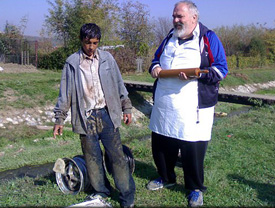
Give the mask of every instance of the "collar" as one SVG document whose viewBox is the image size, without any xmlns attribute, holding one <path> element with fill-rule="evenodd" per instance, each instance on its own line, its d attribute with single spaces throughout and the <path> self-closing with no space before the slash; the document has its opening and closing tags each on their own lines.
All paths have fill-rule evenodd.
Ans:
<svg viewBox="0 0 275 208">
<path fill-rule="evenodd" d="M 85 54 L 82 48 L 81 48 L 80 52 L 81 50 L 81 61 L 86 60 L 84 59 L 92 60 L 90 57 Z M 93 58 L 97 59 L 98 60 L 99 60 L 99 56 L 98 51 L 97 49 L 96 52 L 94 54 Z"/>
<path fill-rule="evenodd" d="M 195 28 L 192 33 L 193 33 L 194 38 L 195 37 L 199 37 L 200 33 L 199 23 L 198 22 Z"/>
</svg>

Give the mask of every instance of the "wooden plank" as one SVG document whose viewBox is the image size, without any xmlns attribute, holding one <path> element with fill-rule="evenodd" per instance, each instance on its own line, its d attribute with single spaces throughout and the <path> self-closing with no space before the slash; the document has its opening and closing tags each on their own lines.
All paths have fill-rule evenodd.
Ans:
<svg viewBox="0 0 275 208">
<path fill-rule="evenodd" d="M 275 96 L 266 95 L 252 94 L 236 92 L 227 91 L 219 90 L 219 95 L 218 100 L 223 102 L 227 102 L 241 104 L 248 105 L 257 106 L 265 104 L 270 105 L 274 105 L 275 103 Z"/>
<path fill-rule="evenodd" d="M 265 104 L 270 105 L 274 105 L 275 103 L 275 96 L 266 95 L 252 94 L 235 92 L 219 90 L 218 100 L 222 102 L 226 102 L 240 104 L 256 106 L 259 106 Z M 124 82 L 127 89 L 129 90 L 133 90 L 149 92 L 153 92 L 153 83 L 145 82 L 131 81 L 125 80 Z"/>
</svg>

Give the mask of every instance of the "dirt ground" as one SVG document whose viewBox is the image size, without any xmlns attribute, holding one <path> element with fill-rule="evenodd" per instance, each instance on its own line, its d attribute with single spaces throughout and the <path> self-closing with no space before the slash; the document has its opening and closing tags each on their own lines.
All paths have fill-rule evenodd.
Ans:
<svg viewBox="0 0 275 208">
<path fill-rule="evenodd" d="M 31 65 L 22 65 L 10 63 L 0 63 L 0 73 L 22 73 L 35 72 L 39 72 L 39 70 L 37 70 L 35 66 Z M 0 107 L 0 123 L 1 123 L 8 117 L 13 118 L 24 113 L 27 113 L 31 115 L 38 111 L 36 110 L 38 109 L 15 109 L 11 107 L 7 106 L 5 109 L 1 109 Z M 4 94 L 9 96 L 4 96 L 9 98 L 9 101 L 12 101 L 12 99 L 15 99 L 13 95 L 14 94 L 12 90 L 7 90 Z"/>
<path fill-rule="evenodd" d="M 35 66 L 31 65 L 22 65 L 10 63 L 0 63 L 0 73 L 16 73 L 33 72 L 39 72 L 39 70 L 37 70 Z"/>
</svg>

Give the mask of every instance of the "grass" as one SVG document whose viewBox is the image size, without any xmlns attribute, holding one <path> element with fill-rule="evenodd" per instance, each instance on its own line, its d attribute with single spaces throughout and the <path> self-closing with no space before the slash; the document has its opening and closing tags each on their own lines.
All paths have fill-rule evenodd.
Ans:
<svg viewBox="0 0 275 208">
<path fill-rule="evenodd" d="M 209 145 L 205 161 L 205 183 L 208 189 L 204 196 L 205 202 L 205 206 L 214 207 L 234 207 L 239 206 L 244 207 L 251 206 L 255 207 L 266 206 L 275 206 L 275 201 L 274 190 L 275 186 L 274 179 L 274 170 L 273 166 L 274 162 L 274 115 L 275 109 L 273 105 L 268 107 L 252 108 L 249 113 L 217 120 L 215 121 L 213 131 L 213 137 Z M 135 158 L 136 169 L 133 175 L 137 186 L 136 199 L 136 207 L 148 207 L 146 206 L 161 207 L 167 206 L 170 207 L 185 206 L 187 203 L 183 180 L 183 174 L 180 168 L 176 167 L 177 179 L 177 184 L 174 188 L 161 190 L 153 192 L 146 190 L 145 186 L 147 182 L 157 176 L 152 158 L 150 146 L 150 140 L 145 135 L 149 136 L 147 131 L 142 130 L 143 135 L 137 135 L 137 131 L 130 134 L 124 132 L 127 127 L 122 127 L 123 143 L 130 147 Z M 25 177 L 14 180 L 2 182 L 0 186 L 0 206 L 12 206 L 16 207 L 27 206 L 59 206 L 64 207 L 76 203 L 81 202 L 87 193 L 82 192 L 77 195 L 65 195 L 61 192 L 56 184 L 54 174 L 48 176 L 35 178 Z M 42 160 L 46 153 L 52 163 L 58 157 L 69 157 L 79 154 L 79 140 L 68 132 L 55 140 L 42 143 L 43 145 L 37 145 L 38 150 L 34 151 L 35 147 L 28 147 L 36 161 Z M 118 194 L 115 190 L 110 201 L 114 206 L 118 206 Z M 10 158 L 9 161 L 18 160 L 24 155 L 19 154 Z M 55 155 L 47 150 L 47 146 L 55 146 Z M 43 146 L 46 150 L 43 154 L 42 148 L 38 148 L 38 146 Z M 31 157 L 24 159 L 31 160 Z"/>
<path fill-rule="evenodd" d="M 209 188 L 204 196 L 204 205 L 210 207 L 270 207 L 275 206 L 274 157 L 275 144 L 274 137 L 274 123 L 275 106 L 251 107 L 219 102 L 216 107 L 216 111 L 227 113 L 231 116 L 215 119 L 212 139 L 209 145 L 205 161 L 205 185 Z M 69 130 L 64 131 L 64 135 L 52 140 L 52 130 L 41 130 L 24 125 L 0 130 L 0 172 L 29 165 L 38 165 L 55 162 L 56 158 L 71 158 L 76 155 L 82 154 L 78 136 Z M 149 118 L 145 116 L 129 127 L 124 125 L 120 128 L 122 140 L 133 152 L 136 167 L 133 175 L 136 183 L 136 207 L 173 207 L 186 206 L 187 202 L 183 179 L 183 173 L 180 167 L 176 167 L 177 179 L 177 185 L 173 188 L 151 192 L 144 187 L 150 179 L 154 179 L 157 175 L 152 157 L 150 139 L 150 132 L 148 128 Z M 31 207 L 35 206 L 44 207 L 65 207 L 75 203 L 82 202 L 88 193 L 82 192 L 76 195 L 65 195 L 59 189 L 56 183 L 54 173 L 41 177 L 20 177 L 16 179 L 0 182 L 0 207 Z M 58 93 L 58 84 L 61 76 L 60 72 L 43 71 L 39 73 L 17 74 L 0 74 L 0 108 L 11 106 L 15 108 L 26 108 L 30 106 L 41 106 L 55 103 Z M 259 80 L 254 73 L 258 73 L 259 79 L 263 82 L 271 81 L 275 77 L 271 69 L 257 70 L 253 71 L 249 69 L 240 71 L 242 76 L 229 74 L 226 85 L 232 85 L 247 81 Z M 137 108 L 145 102 L 144 98 L 152 97 L 151 93 L 139 92 L 130 92 L 130 96 L 134 106 Z M 124 79 L 133 79 L 141 81 L 152 81 L 146 73 L 136 76 L 132 75 L 124 76 Z M 115 189 L 110 200 L 113 206 L 119 206 L 118 193 Z M 274 88 L 260 93 L 275 95 Z M 13 92 L 13 99 L 9 98 L 9 92 Z M 111 176 L 108 176 L 114 186 Z M 28 97 L 27 101 L 21 97 Z M 247 113 L 233 113 L 237 111 Z"/>
<path fill-rule="evenodd" d="M 259 90 L 255 93 L 259 94 L 272 95 L 275 95 L 275 88 L 268 88 L 270 89 L 265 89 Z"/>
<path fill-rule="evenodd" d="M 271 67 L 267 68 L 247 69 L 240 70 L 242 69 L 233 69 L 229 70 L 229 72 L 226 78 L 226 79 L 221 82 L 221 86 L 225 86 L 230 87 L 247 84 L 256 83 L 265 83 L 269 81 L 274 81 L 275 73 L 274 67 Z"/>
<path fill-rule="evenodd" d="M 5 101 L 0 102 L 0 109 L 8 106 L 16 108 L 31 108 L 35 106 L 43 106 L 49 103 L 52 103 L 56 101 L 58 94 L 58 87 L 60 80 L 61 76 L 60 72 L 45 71 L 41 71 L 40 73 L 16 73 L 11 74 L 7 73 L 0 73 L 0 101 L 2 97 Z"/>
</svg>

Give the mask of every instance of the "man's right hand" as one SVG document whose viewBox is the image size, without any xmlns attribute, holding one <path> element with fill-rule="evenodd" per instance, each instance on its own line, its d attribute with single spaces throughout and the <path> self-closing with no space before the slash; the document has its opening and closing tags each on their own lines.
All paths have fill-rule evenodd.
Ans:
<svg viewBox="0 0 275 208">
<path fill-rule="evenodd" d="M 53 130 L 53 137 L 55 140 L 56 136 L 57 135 L 62 135 L 63 133 L 63 125 L 61 125 L 55 124 Z"/>
<path fill-rule="evenodd" d="M 162 70 L 160 66 L 158 66 L 154 68 L 151 72 L 151 76 L 154 78 L 158 78 L 160 71 Z"/>
</svg>

